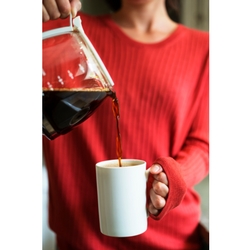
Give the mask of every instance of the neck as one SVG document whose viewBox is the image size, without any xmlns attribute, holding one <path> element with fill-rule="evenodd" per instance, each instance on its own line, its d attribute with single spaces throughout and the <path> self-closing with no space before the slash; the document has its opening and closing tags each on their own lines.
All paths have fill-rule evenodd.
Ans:
<svg viewBox="0 0 250 250">
<path fill-rule="evenodd" d="M 169 17 L 165 7 L 165 0 L 158 0 L 156 1 L 148 1 L 148 3 L 142 4 L 133 4 L 126 2 L 128 1 L 123 1 L 122 8 L 117 12 L 112 15 L 113 20 L 122 28 L 126 28 L 135 29 L 139 31 L 146 32 L 152 30 L 162 29 L 166 24 L 170 24 L 171 20 Z"/>
<path fill-rule="evenodd" d="M 165 38 L 171 34 L 177 25 L 169 17 L 165 7 L 165 1 L 163 0 L 152 1 L 148 0 L 148 2 L 141 4 L 136 3 L 132 4 L 124 0 L 122 7 L 119 11 L 112 14 L 112 18 L 114 21 L 127 35 L 136 40 L 144 42 L 156 42 L 161 40 Z"/>
</svg>

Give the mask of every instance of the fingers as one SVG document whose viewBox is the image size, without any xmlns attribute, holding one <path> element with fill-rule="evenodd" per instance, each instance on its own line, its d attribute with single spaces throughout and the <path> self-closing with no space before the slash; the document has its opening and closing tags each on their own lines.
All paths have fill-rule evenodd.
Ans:
<svg viewBox="0 0 250 250">
<path fill-rule="evenodd" d="M 162 167 L 158 164 L 153 164 L 150 168 L 150 173 L 153 175 L 157 174 L 163 171 Z"/>
<path fill-rule="evenodd" d="M 68 0 L 43 0 L 43 13 L 45 12 L 44 9 L 46 10 L 47 14 L 49 17 L 49 19 L 56 19 L 60 17 L 70 13 L 70 4 Z M 44 15 L 43 18 L 44 20 Z"/>
<path fill-rule="evenodd" d="M 59 18 L 64 18 L 68 17 L 72 12 L 72 17 L 74 18 L 77 14 L 77 13 L 81 8 L 81 4 L 80 0 L 43 0 L 43 22 L 47 21 L 51 19 L 53 20 Z"/>
<path fill-rule="evenodd" d="M 166 202 L 165 198 L 164 198 L 160 196 L 155 194 L 152 188 L 150 191 L 150 200 L 151 200 L 148 207 L 148 211 L 152 214 L 154 215 L 158 215 L 161 210 L 165 206 Z"/>
<path fill-rule="evenodd" d="M 152 189 L 150 191 L 150 202 L 148 208 L 149 212 L 154 215 L 157 215 L 164 206 L 165 206 L 166 202 L 166 198 L 168 194 L 169 190 L 168 185 L 168 180 L 166 175 L 163 171 L 162 167 L 157 164 L 155 164 L 151 166 L 150 171 L 154 178 L 155 179 L 152 185 Z"/>
<path fill-rule="evenodd" d="M 156 215 L 155 216 L 159 214 L 159 210 L 154 207 L 152 203 L 150 203 L 148 207 L 148 210 L 152 215 Z"/>
<path fill-rule="evenodd" d="M 43 4 L 42 9 L 42 17 L 43 15 L 42 19 L 43 17 L 42 21 L 45 22 L 50 20 L 50 17 L 45 7 L 44 6 Z"/>
<path fill-rule="evenodd" d="M 166 198 L 169 191 L 169 190 L 168 186 L 163 183 L 160 182 L 155 180 L 153 183 L 152 188 L 150 191 L 150 203 L 148 209 L 151 214 L 157 215 L 161 209 L 165 206 L 166 202 Z"/>
<path fill-rule="evenodd" d="M 164 207 L 166 202 L 165 198 L 161 196 L 156 194 L 153 188 L 150 191 L 150 196 L 151 202 L 154 207 L 154 208 L 159 210 L 163 208 Z"/>
<path fill-rule="evenodd" d="M 155 195 L 163 197 L 165 199 L 169 191 L 169 189 L 167 185 L 163 183 L 156 180 L 155 180 L 152 185 L 152 189 L 155 194 Z"/>
<path fill-rule="evenodd" d="M 150 173 L 154 176 L 154 179 L 165 184 L 166 185 L 168 185 L 168 180 L 166 175 L 163 171 L 162 167 L 160 165 L 156 164 L 155 164 L 153 165 L 152 165 L 150 169 Z"/>
</svg>

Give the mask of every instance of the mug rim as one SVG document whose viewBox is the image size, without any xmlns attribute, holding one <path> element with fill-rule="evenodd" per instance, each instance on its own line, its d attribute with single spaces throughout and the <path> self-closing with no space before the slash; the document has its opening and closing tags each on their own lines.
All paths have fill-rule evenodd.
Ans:
<svg viewBox="0 0 250 250">
<path fill-rule="evenodd" d="M 101 161 L 97 163 L 96 162 L 96 167 L 101 168 L 117 169 L 121 169 L 130 168 L 140 167 L 146 164 L 146 161 L 139 159 L 121 159 L 122 164 L 124 161 L 125 163 L 132 162 L 134 163 L 134 165 L 122 167 L 119 167 L 119 163 L 118 159 L 110 159 L 112 160 L 107 160 Z M 115 166 L 111 166 L 107 164 L 113 164 L 116 163 L 118 164 Z"/>
</svg>

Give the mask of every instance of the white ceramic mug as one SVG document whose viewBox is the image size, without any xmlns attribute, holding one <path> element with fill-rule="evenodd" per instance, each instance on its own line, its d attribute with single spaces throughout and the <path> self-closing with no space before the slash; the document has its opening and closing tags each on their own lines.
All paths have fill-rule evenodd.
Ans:
<svg viewBox="0 0 250 250">
<path fill-rule="evenodd" d="M 116 237 L 127 237 L 141 234 L 147 230 L 147 222 L 148 214 L 146 206 L 146 187 L 149 170 L 146 170 L 146 162 L 142 160 L 132 159 L 122 159 L 122 167 L 119 166 L 118 160 L 109 160 L 100 162 L 96 164 L 97 189 L 98 199 L 98 204 L 100 227 L 101 232 L 105 235 Z"/>
</svg>

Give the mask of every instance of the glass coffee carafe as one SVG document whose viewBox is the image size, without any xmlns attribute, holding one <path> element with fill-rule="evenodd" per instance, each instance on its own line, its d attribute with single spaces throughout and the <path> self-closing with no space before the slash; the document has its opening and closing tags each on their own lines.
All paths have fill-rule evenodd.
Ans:
<svg viewBox="0 0 250 250">
<path fill-rule="evenodd" d="M 42 121 L 43 127 L 43 133 L 48 139 L 52 140 L 59 136 L 67 133 L 91 116 L 96 109 L 107 96 L 112 96 L 114 92 L 113 88 L 114 84 L 103 63 L 83 30 L 79 16 L 73 19 L 70 16 L 70 26 L 43 32 L 43 64 L 42 81 L 43 95 L 42 100 L 43 106 L 43 117 Z"/>
</svg>

